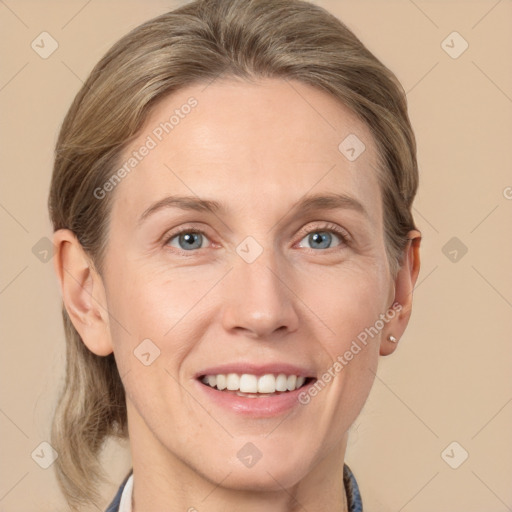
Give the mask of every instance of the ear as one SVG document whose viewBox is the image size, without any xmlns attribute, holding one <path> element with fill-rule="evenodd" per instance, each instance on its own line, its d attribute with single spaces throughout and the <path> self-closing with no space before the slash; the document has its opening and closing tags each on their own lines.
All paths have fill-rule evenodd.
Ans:
<svg viewBox="0 0 512 512">
<path fill-rule="evenodd" d="M 105 356 L 113 352 L 111 340 L 105 290 L 101 277 L 96 271 L 92 262 L 73 232 L 67 229 L 61 229 L 54 233 L 53 242 L 55 246 L 54 266 L 60 286 L 64 304 L 67 312 L 75 328 L 86 346 L 96 355 Z"/>
<path fill-rule="evenodd" d="M 393 303 L 396 316 L 387 323 L 386 328 L 383 332 L 380 349 L 380 355 L 388 355 L 394 352 L 398 344 L 389 341 L 388 336 L 392 335 L 399 341 L 408 324 L 412 310 L 413 291 L 419 273 L 420 265 L 420 257 L 419 253 L 421 238 L 421 233 L 417 230 L 413 230 L 408 233 L 408 243 L 404 250 L 403 261 L 394 282 L 395 286 L 395 297 Z"/>
</svg>

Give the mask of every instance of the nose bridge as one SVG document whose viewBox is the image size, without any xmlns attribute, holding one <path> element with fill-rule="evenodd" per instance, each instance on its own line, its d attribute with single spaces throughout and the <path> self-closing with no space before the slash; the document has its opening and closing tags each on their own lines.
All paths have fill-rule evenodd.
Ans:
<svg viewBox="0 0 512 512">
<path fill-rule="evenodd" d="M 245 330 L 253 336 L 260 337 L 271 335 L 274 331 L 286 329 L 292 331 L 296 330 L 298 323 L 298 317 L 293 299 L 293 295 L 287 286 L 285 277 L 282 272 L 278 254 L 266 247 L 253 261 L 245 256 L 256 249 L 248 240 L 248 245 L 240 244 L 235 255 L 234 266 L 230 274 L 228 295 L 224 306 L 223 323 L 226 330 Z"/>
</svg>

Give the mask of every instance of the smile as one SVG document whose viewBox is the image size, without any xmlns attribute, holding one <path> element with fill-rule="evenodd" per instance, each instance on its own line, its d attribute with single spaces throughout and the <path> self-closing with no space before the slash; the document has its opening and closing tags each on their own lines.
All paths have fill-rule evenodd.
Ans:
<svg viewBox="0 0 512 512">
<path fill-rule="evenodd" d="M 275 374 L 270 373 L 260 376 L 246 373 L 242 374 L 232 373 L 227 374 L 205 375 L 200 379 L 202 383 L 220 391 L 229 391 L 234 392 L 239 396 L 244 396 L 252 398 L 257 398 L 260 394 L 269 395 L 273 395 L 293 391 L 302 387 L 306 383 L 307 378 L 303 376 L 298 376 L 293 374 L 287 375 L 283 373 Z"/>
<path fill-rule="evenodd" d="M 212 405 L 235 414 L 253 418 L 268 418 L 288 413 L 293 409 L 298 408 L 302 414 L 305 410 L 299 401 L 299 394 L 314 383 L 317 379 L 311 376 L 313 372 L 305 369 L 283 364 L 276 365 L 258 366 L 247 364 L 242 364 L 235 370 L 234 365 L 212 368 L 197 374 L 195 380 L 199 392 Z"/>
</svg>

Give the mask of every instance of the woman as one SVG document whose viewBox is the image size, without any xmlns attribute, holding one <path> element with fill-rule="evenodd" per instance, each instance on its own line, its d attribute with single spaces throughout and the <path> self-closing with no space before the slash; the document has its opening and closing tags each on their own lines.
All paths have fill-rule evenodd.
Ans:
<svg viewBox="0 0 512 512">
<path fill-rule="evenodd" d="M 410 214 L 418 180 L 414 137 L 408 117 L 404 92 L 396 78 L 341 22 L 321 8 L 298 0 L 198 0 L 140 25 L 114 45 L 94 69 L 69 109 L 58 139 L 49 203 L 55 234 L 55 267 L 63 295 L 67 348 L 67 380 L 53 422 L 52 443 L 59 454 L 56 464 L 59 482 L 72 510 L 101 501 L 96 488 L 103 477 L 97 458 L 108 436 L 129 438 L 133 466 L 107 510 L 139 512 L 169 510 L 362 511 L 357 481 L 344 460 L 349 430 L 369 395 L 380 355 L 392 354 L 408 323 L 419 266 L 420 235 Z"/>
</svg>

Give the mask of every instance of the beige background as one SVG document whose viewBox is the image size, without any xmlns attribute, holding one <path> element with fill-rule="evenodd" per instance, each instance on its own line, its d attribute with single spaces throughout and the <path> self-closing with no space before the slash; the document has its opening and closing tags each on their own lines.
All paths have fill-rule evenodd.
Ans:
<svg viewBox="0 0 512 512">
<path fill-rule="evenodd" d="M 421 183 L 414 213 L 423 235 L 422 268 L 415 295 L 415 308 L 410 326 L 393 357 L 382 358 L 374 388 L 352 432 L 346 459 L 358 479 L 367 512 L 500 512 L 512 509 L 512 342 L 512 152 L 512 29 L 512 4 L 511 0 L 437 1 L 417 0 L 375 1 L 316 0 L 346 22 L 377 56 L 396 73 L 408 94 L 411 117 L 418 140 Z M 134 26 L 181 3 L 169 1 L 42 1 L 0 0 L 1 66 L 0 84 L 1 144 L 0 220 L 2 232 L 2 257 L 0 291 L 2 337 L 0 417 L 1 447 L 0 512 L 66 510 L 51 467 L 43 470 L 30 456 L 40 443 L 49 439 L 50 418 L 64 367 L 64 342 L 60 316 L 60 299 L 51 262 L 41 262 L 31 250 L 41 238 L 52 236 L 46 209 L 54 142 L 66 111 L 87 74 L 112 43 Z M 128 447 L 111 442 L 105 454 L 105 464 L 112 481 L 104 490 L 106 507 L 130 465 Z M 60 46 L 48 59 L 42 59 L 31 47 L 31 43 L 42 31 L 48 31 Z M 455 60 L 446 53 L 440 43 L 455 30 L 470 44 L 467 50 Z M 452 469 L 440 455 L 453 440 L 460 444 L 447 460 L 458 461 L 464 448 L 470 456 L 458 469 Z M 462 41 L 457 38 L 447 43 L 458 50 Z M 442 249 L 455 236 L 460 248 L 451 245 Z M 468 248 L 461 258 L 461 244 Z"/>
</svg>

